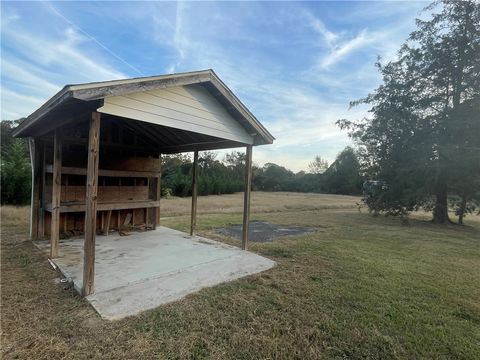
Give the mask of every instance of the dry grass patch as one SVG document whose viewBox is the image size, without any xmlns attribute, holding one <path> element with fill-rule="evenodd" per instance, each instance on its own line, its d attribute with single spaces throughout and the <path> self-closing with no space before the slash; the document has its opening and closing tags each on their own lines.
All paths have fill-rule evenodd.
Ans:
<svg viewBox="0 0 480 360">
<path fill-rule="evenodd" d="M 402 225 L 398 219 L 380 217 L 374 218 L 355 209 L 356 198 L 331 196 L 295 194 L 254 194 L 253 218 L 279 224 L 309 225 L 318 229 L 315 233 L 278 239 L 272 243 L 252 244 L 251 249 L 276 261 L 278 266 L 264 273 L 203 290 L 184 299 L 118 322 L 102 321 L 86 303 L 69 289 L 53 283 L 56 274 L 26 238 L 28 227 L 23 210 L 23 220 L 5 216 L 2 226 L 2 358 L 33 358 L 37 359 L 78 358 L 136 359 L 151 358 L 186 359 L 319 359 L 350 358 L 403 359 L 424 358 L 447 359 L 473 359 L 478 357 L 480 340 L 480 218 L 468 217 L 466 226 L 438 226 L 422 220 L 423 214 L 413 217 L 409 225 Z M 199 198 L 199 232 L 209 236 L 235 243 L 212 232 L 212 228 L 241 221 L 241 195 Z M 188 199 L 165 200 L 163 224 L 180 229 L 188 228 Z"/>
</svg>

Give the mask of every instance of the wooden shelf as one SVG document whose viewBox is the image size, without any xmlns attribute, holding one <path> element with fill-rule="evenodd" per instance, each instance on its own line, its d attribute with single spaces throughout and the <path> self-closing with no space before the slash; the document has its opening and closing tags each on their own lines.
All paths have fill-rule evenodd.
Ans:
<svg viewBox="0 0 480 360">
<path fill-rule="evenodd" d="M 115 202 L 97 202 L 97 211 L 116 210 L 132 209 L 141 208 L 155 208 L 160 206 L 160 201 L 150 200 L 131 200 L 133 201 Z M 85 212 L 85 203 L 77 202 L 63 202 L 60 206 L 60 213 L 77 212 Z M 52 213 L 52 204 L 48 202 L 45 206 L 45 210 Z"/>
<path fill-rule="evenodd" d="M 160 172 L 150 171 L 141 171 L 119 170 L 115 170 L 99 169 L 99 176 L 112 177 L 134 177 L 143 178 L 156 178 L 160 176 Z M 87 168 L 71 167 L 61 167 L 61 174 L 74 175 L 82 175 L 86 176 L 87 172 Z M 46 173 L 53 173 L 53 165 L 46 165 Z"/>
</svg>

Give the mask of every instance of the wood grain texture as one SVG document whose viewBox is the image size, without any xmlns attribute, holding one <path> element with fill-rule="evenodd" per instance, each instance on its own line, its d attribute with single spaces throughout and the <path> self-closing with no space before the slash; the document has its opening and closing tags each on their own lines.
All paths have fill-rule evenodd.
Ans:
<svg viewBox="0 0 480 360">
<path fill-rule="evenodd" d="M 247 146 L 246 149 L 245 179 L 244 200 L 243 218 L 242 239 L 242 249 L 247 251 L 248 247 L 249 222 L 250 214 L 250 195 L 251 191 L 252 169 L 252 146 Z"/>
<path fill-rule="evenodd" d="M 192 172 L 192 193 L 191 214 L 190 235 L 193 236 L 195 232 L 196 223 L 197 203 L 197 198 L 198 192 L 197 194 L 198 182 L 198 151 L 194 151 L 194 160 Z"/>
<path fill-rule="evenodd" d="M 144 171 L 138 170 L 140 171 L 128 170 L 117 170 L 99 169 L 99 176 L 114 177 L 134 177 L 138 178 L 142 177 L 146 178 L 153 177 L 158 177 L 158 171 Z M 79 175 L 86 175 L 88 169 L 77 167 L 62 167 L 62 174 Z M 53 166 L 47 164 L 47 173 L 51 173 L 53 170 Z"/>
<path fill-rule="evenodd" d="M 62 142 L 60 130 L 55 130 L 54 135 L 54 148 L 53 161 L 52 184 L 52 199 L 51 222 L 51 229 L 50 234 L 51 240 L 50 257 L 53 258 L 58 257 L 59 238 L 60 228 L 60 213 L 61 191 L 61 176 L 62 154 Z"/>
<path fill-rule="evenodd" d="M 40 207 L 39 228 L 39 237 L 44 239 L 46 230 L 45 217 L 46 193 L 46 145 L 44 141 L 41 145 L 41 153 L 42 151 L 41 159 L 42 163 L 41 165 L 40 196 Z"/>
<path fill-rule="evenodd" d="M 87 188 L 85 208 L 85 230 L 84 253 L 83 285 L 82 290 L 83 297 L 91 294 L 94 290 L 94 276 L 95 254 L 96 230 L 97 206 L 98 173 L 99 155 L 100 131 L 100 114 L 94 111 L 90 120 L 88 150 L 87 175 Z"/>
<path fill-rule="evenodd" d="M 121 202 L 118 201 L 101 203 L 97 201 L 97 211 L 118 210 L 122 210 L 144 208 L 158 208 L 160 203 L 159 201 L 151 200 L 134 200 Z M 85 203 L 74 202 L 72 203 L 65 203 L 60 205 L 60 213 L 77 212 L 83 212 L 87 209 Z M 52 207 L 51 203 L 46 203 L 46 212 L 52 212 Z"/>
<path fill-rule="evenodd" d="M 161 211 L 160 207 L 161 193 L 161 168 L 162 158 L 161 154 L 159 154 L 158 161 L 159 171 L 155 180 L 156 180 L 156 193 L 155 200 L 158 201 L 159 205 L 156 209 L 155 223 L 156 225 L 160 225 L 160 221 Z"/>
<path fill-rule="evenodd" d="M 40 210 L 40 199 L 41 183 L 40 185 L 41 178 L 40 174 L 41 162 L 41 149 L 39 145 L 38 140 L 33 139 L 29 139 L 29 144 L 31 160 L 32 172 L 32 185 L 31 208 L 30 238 L 32 240 L 36 240 L 39 238 Z"/>
</svg>

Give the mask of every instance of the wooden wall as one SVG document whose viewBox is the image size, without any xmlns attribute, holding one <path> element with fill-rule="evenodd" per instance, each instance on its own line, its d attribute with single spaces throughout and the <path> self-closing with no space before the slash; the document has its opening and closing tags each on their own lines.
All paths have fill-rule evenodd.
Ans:
<svg viewBox="0 0 480 360">
<path fill-rule="evenodd" d="M 108 222 L 110 230 L 146 230 L 154 228 L 157 223 L 156 215 L 159 204 L 158 191 L 160 172 L 160 161 L 158 151 L 124 122 L 106 117 L 101 124 L 99 171 L 97 202 L 97 232 L 103 233 Z M 60 232 L 62 237 L 82 234 L 85 226 L 85 211 L 88 122 L 77 124 L 63 127 L 60 131 L 62 139 L 62 160 L 60 200 Z M 40 175 L 46 180 L 40 192 L 43 220 L 41 236 L 49 237 L 50 231 L 52 204 L 53 136 L 50 134 L 38 139 L 41 163 Z"/>
</svg>

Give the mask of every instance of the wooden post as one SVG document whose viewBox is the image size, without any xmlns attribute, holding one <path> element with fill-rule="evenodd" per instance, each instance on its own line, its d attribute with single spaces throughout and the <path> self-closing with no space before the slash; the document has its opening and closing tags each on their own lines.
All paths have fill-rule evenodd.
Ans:
<svg viewBox="0 0 480 360">
<path fill-rule="evenodd" d="M 60 227 L 59 229 L 60 215 L 61 187 L 61 177 L 62 155 L 62 143 L 60 130 L 56 129 L 54 133 L 54 144 L 53 163 L 52 186 L 52 200 L 51 223 L 51 240 L 50 257 L 54 258 L 58 257 L 59 237 Z"/>
<path fill-rule="evenodd" d="M 29 145 L 31 162 L 32 172 L 32 182 L 31 205 L 31 211 L 30 234 L 30 240 L 37 240 L 39 236 L 40 196 L 40 179 L 41 153 L 39 143 L 33 139 L 29 139 Z"/>
<path fill-rule="evenodd" d="M 192 173 L 192 195 L 191 214 L 191 218 L 190 235 L 193 236 L 195 232 L 196 223 L 197 201 L 197 194 L 198 172 L 198 151 L 194 151 L 194 159 Z"/>
<path fill-rule="evenodd" d="M 40 205 L 39 212 L 40 210 L 39 219 L 39 237 L 44 239 L 45 235 L 45 221 L 46 189 L 46 144 L 44 141 L 41 148 L 42 150 L 41 159 L 41 168 L 40 191 Z"/>
<path fill-rule="evenodd" d="M 102 230 L 105 236 L 107 236 L 109 235 L 109 231 L 111 218 L 112 210 L 108 210 L 107 213 L 106 221 L 105 226 Z"/>
<path fill-rule="evenodd" d="M 245 178 L 244 201 L 243 217 L 242 240 L 242 249 L 247 251 L 248 247 L 249 226 L 250 208 L 250 194 L 251 190 L 252 170 L 252 146 L 248 145 L 246 148 Z"/>
<path fill-rule="evenodd" d="M 157 179 L 156 192 L 156 200 L 159 201 L 159 205 L 156 211 L 156 224 L 160 225 L 160 209 L 161 189 L 161 171 L 162 161 L 161 154 L 159 154 L 159 175 Z"/>
<path fill-rule="evenodd" d="M 85 230 L 84 253 L 83 284 L 82 291 L 83 297 L 92 293 L 94 289 L 94 276 L 95 252 L 97 205 L 98 174 L 99 154 L 100 130 L 100 124 L 101 114 L 97 112 L 93 112 L 90 120 L 89 131 L 88 149 L 86 202 L 85 207 Z"/>
</svg>

